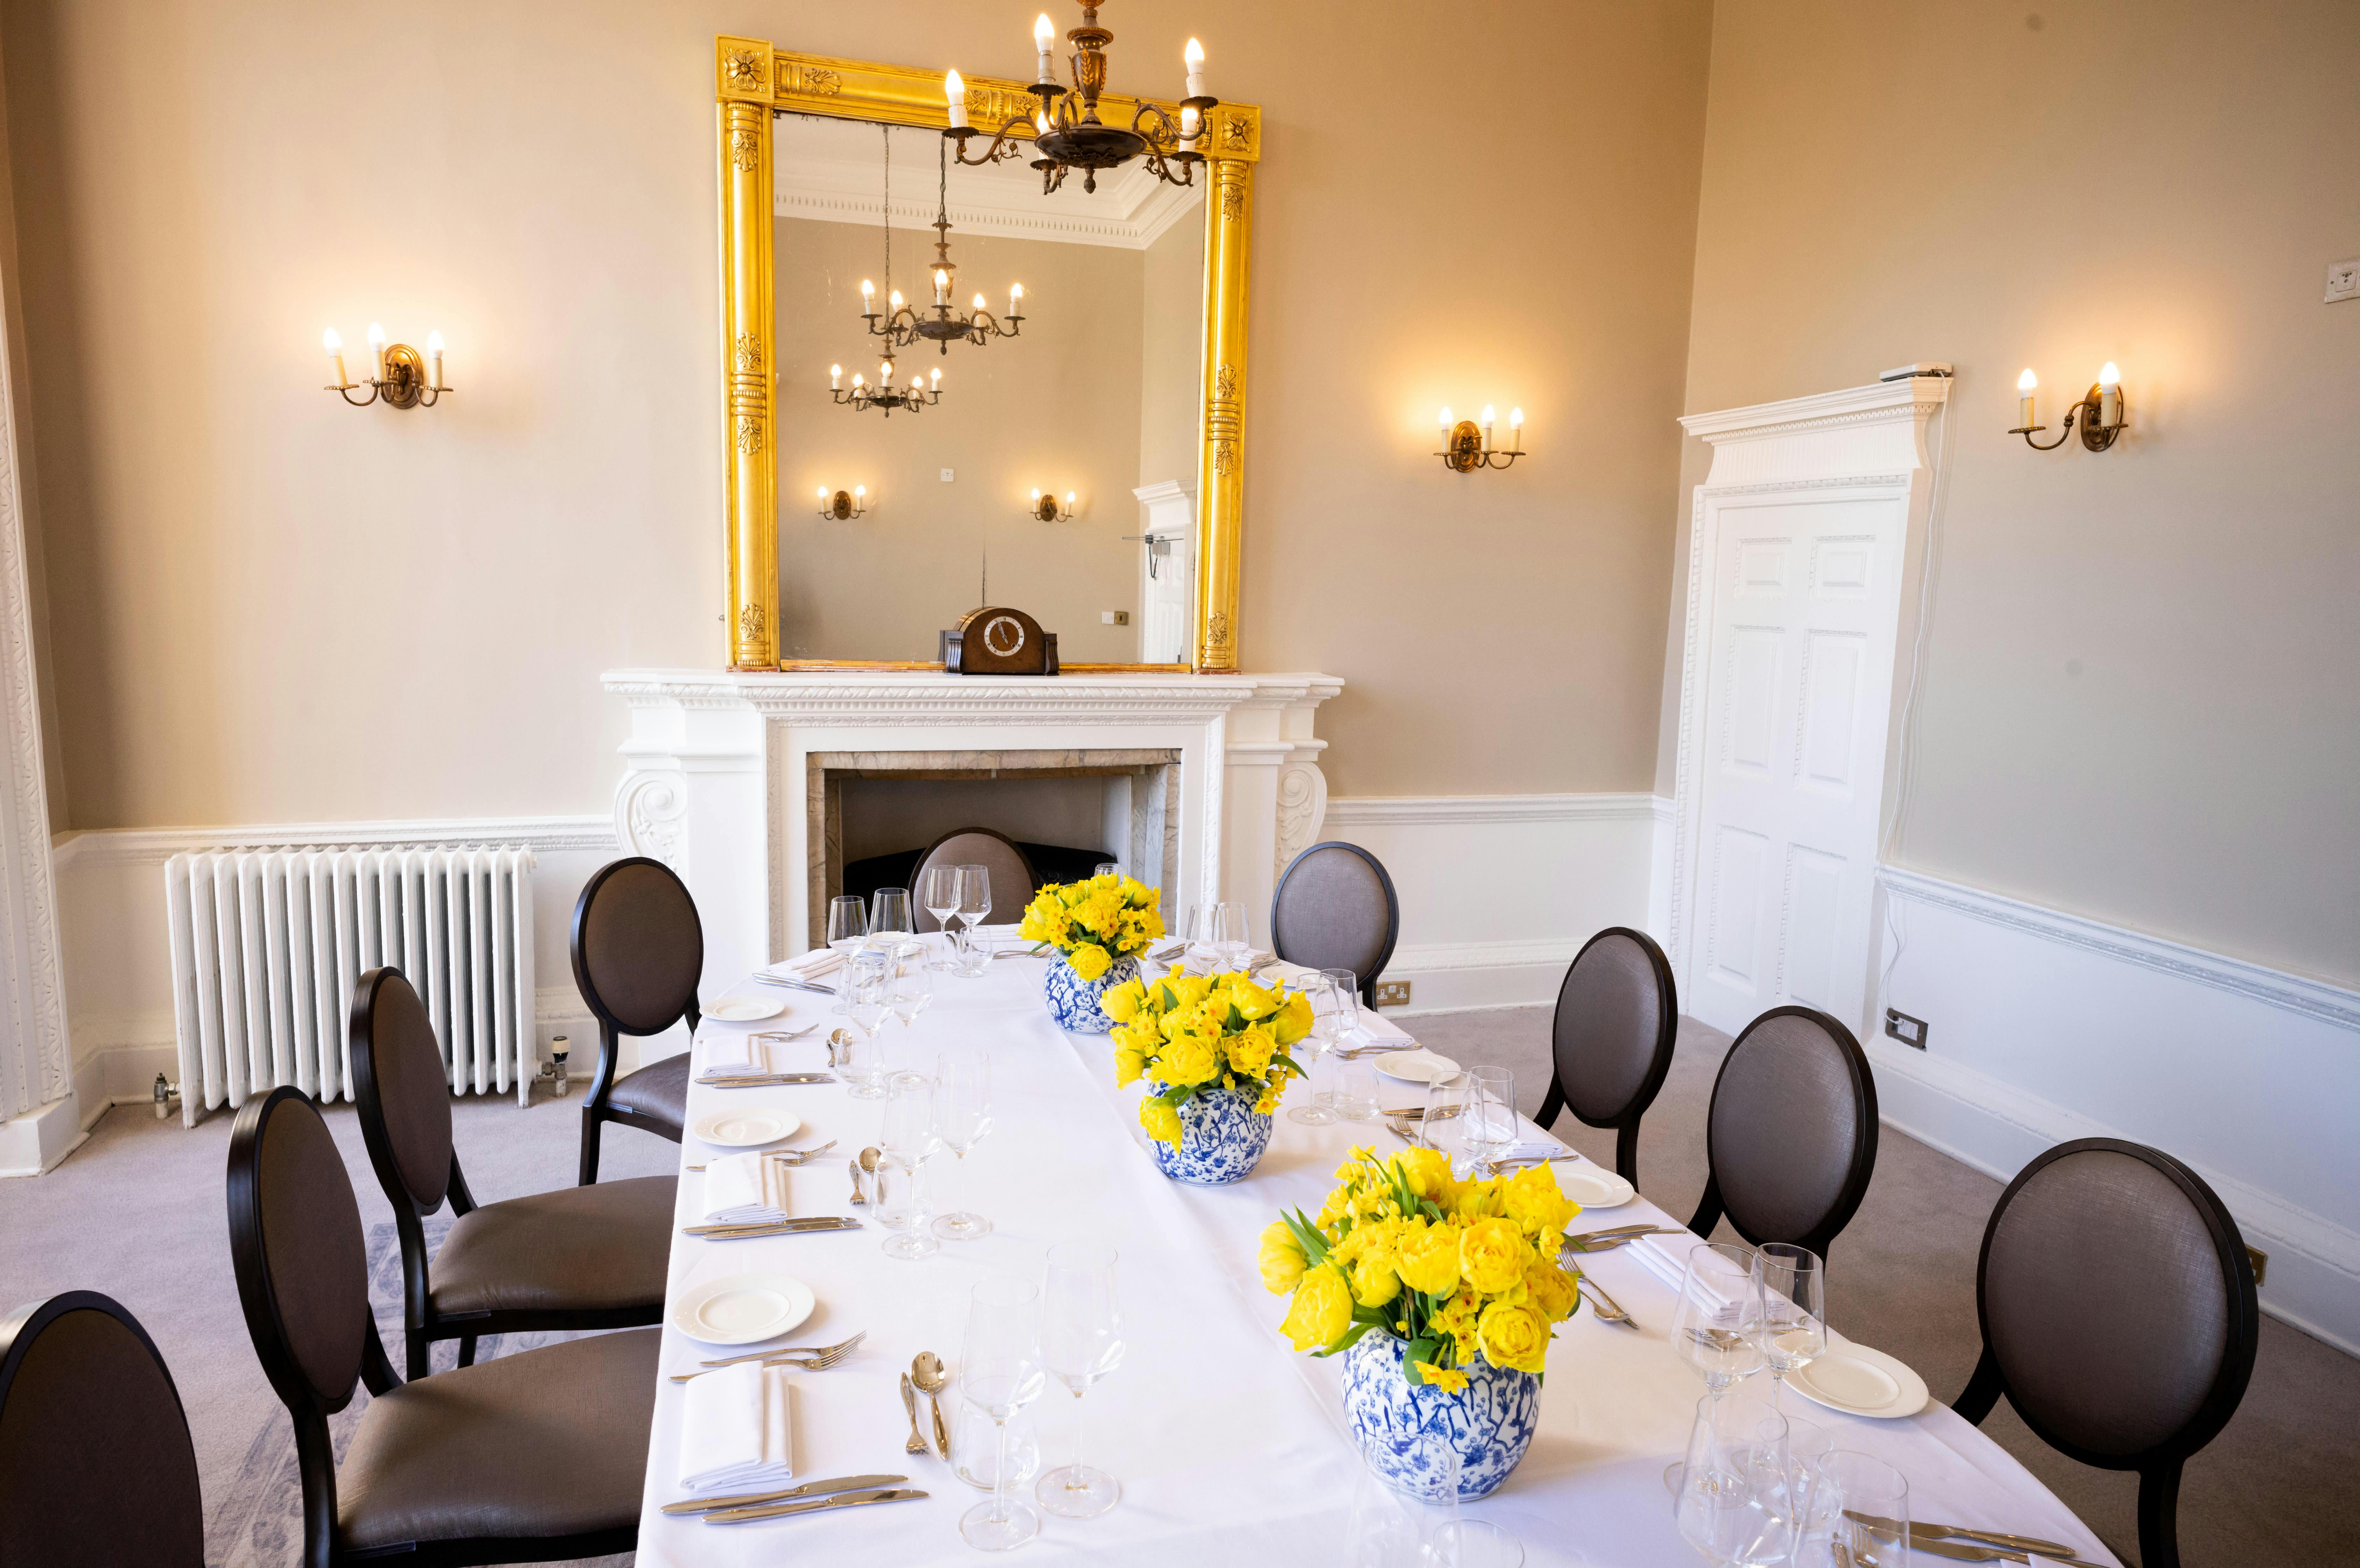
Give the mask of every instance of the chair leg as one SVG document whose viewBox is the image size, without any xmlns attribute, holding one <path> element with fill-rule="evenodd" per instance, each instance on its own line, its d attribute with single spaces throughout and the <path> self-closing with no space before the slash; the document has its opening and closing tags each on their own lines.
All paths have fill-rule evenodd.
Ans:
<svg viewBox="0 0 2360 1568">
<path fill-rule="evenodd" d="M 1724 1208 L 1718 1188 L 1717 1178 L 1709 1178 L 1708 1184 L 1698 1209 L 1687 1227 L 1699 1236 L 1709 1238 L 1722 1216 Z"/>
<path fill-rule="evenodd" d="M 586 1185 L 595 1184 L 599 1161 L 601 1121 L 597 1107 L 585 1105 L 582 1111 L 583 1119 L 578 1184 Z"/>
<path fill-rule="evenodd" d="M 1968 1385 L 1951 1403 L 1953 1410 L 1972 1424 L 1978 1425 L 1990 1412 L 2004 1389 L 2004 1384 L 1995 1356 L 1986 1344 Z"/>
<path fill-rule="evenodd" d="M 1535 1120 L 1536 1126 L 1546 1133 L 1564 1109 L 1566 1103 L 1559 1082 L 1554 1074 Z"/>
<path fill-rule="evenodd" d="M 463 1367 L 471 1367 L 475 1364 L 479 1336 L 473 1334 L 463 1334 L 460 1339 L 456 1366 Z"/>
<path fill-rule="evenodd" d="M 1617 1132 L 1615 1156 L 1615 1171 L 1635 1188 L 1638 1184 L 1637 1153 L 1640 1124 L 1634 1120 L 1619 1128 Z"/>
<path fill-rule="evenodd" d="M 2142 1472 L 2137 1505 L 2139 1548 L 2142 1568 L 2180 1568 L 2180 1561 L 2177 1544 L 2176 1514 L 2181 1471 L 2180 1462 L 2174 1460 Z"/>
<path fill-rule="evenodd" d="M 414 1382 L 426 1377 L 431 1370 L 432 1342 L 423 1329 L 412 1327 L 406 1331 L 406 1380 Z"/>
</svg>

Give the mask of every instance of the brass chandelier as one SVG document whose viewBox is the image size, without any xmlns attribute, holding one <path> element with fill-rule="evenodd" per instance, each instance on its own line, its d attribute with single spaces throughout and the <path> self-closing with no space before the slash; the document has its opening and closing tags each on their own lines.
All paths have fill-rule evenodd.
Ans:
<svg viewBox="0 0 2360 1568">
<path fill-rule="evenodd" d="M 1065 35 L 1076 49 L 1070 61 L 1074 85 L 1070 90 L 1057 81 L 1052 45 L 1054 28 L 1044 12 L 1033 27 L 1038 64 L 1036 80 L 1028 90 L 1042 100 L 1032 116 L 1011 115 L 978 157 L 968 157 L 967 141 L 978 133 L 968 125 L 964 83 L 955 69 L 945 78 L 950 124 L 944 136 L 958 144 L 956 157 L 963 165 L 981 166 L 1022 155 L 1017 139 L 1032 139 L 1035 154 L 1030 165 L 1042 172 L 1043 194 L 1055 191 L 1074 168 L 1085 170 L 1084 191 L 1095 192 L 1097 173 L 1144 156 L 1147 169 L 1162 180 L 1179 186 L 1193 185 L 1193 168 L 1205 159 L 1196 147 L 1207 111 L 1220 101 L 1204 93 L 1202 47 L 1192 38 L 1185 49 L 1186 92 L 1177 120 L 1160 106 L 1142 101 L 1129 127 L 1103 124 L 1098 109 L 1109 71 L 1105 51 L 1114 35 L 1096 24 L 1099 0 L 1082 0 L 1083 25 Z"/>
<path fill-rule="evenodd" d="M 869 283 L 863 281 L 864 318 L 872 335 L 885 337 L 890 348 L 905 347 L 921 341 L 934 343 L 945 355 L 951 342 L 961 340 L 980 347 L 998 336 L 1012 338 L 1022 335 L 1023 289 L 1022 283 L 1011 284 L 1007 316 L 995 317 L 979 291 L 973 297 L 971 312 L 959 312 L 951 305 L 956 265 L 949 259 L 946 195 L 946 157 L 938 157 L 938 217 L 931 226 L 937 230 L 937 260 L 932 270 L 934 296 L 931 317 L 909 309 L 898 289 L 890 292 L 887 311 L 880 316 Z M 890 136 L 888 142 L 887 224 L 888 283 L 890 287 Z"/>
</svg>

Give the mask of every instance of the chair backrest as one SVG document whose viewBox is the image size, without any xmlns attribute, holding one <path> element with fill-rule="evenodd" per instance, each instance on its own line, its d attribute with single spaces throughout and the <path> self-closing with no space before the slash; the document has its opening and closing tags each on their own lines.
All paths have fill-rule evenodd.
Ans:
<svg viewBox="0 0 2360 1568">
<path fill-rule="evenodd" d="M 448 1188 L 453 1161 L 451 1087 L 429 1016 L 412 987 L 398 969 L 387 965 L 365 973 L 355 987 L 349 1023 L 351 1062 L 365 1140 L 381 1186 L 399 1209 L 406 1200 L 421 1216 L 441 1207 Z"/>
<path fill-rule="evenodd" d="M 1865 1055 L 1845 1025 L 1817 1009 L 1785 1006 L 1765 1013 L 1748 1025 L 1728 1051 L 1714 1086 L 1708 1118 L 1708 1157 L 1712 1180 L 1730 1222 L 1749 1243 L 1796 1243 L 1822 1254 L 1857 1210 L 1874 1171 L 1879 1118 L 1873 1076 Z"/>
<path fill-rule="evenodd" d="M 228 1162 L 227 1198 L 233 1263 L 250 1337 L 270 1384 L 299 1421 L 333 1413 L 349 1402 L 375 1338 L 361 1218 L 342 1158 L 316 1105 L 299 1088 L 283 1086 L 245 1103 L 234 1126 Z"/>
<path fill-rule="evenodd" d="M 1288 963 L 1316 968 L 1349 969 L 1359 978 L 1363 999 L 1372 1001 L 1374 983 L 1392 956 L 1399 931 L 1399 901 L 1388 873 L 1373 855 L 1357 845 L 1331 840 L 1307 848 L 1286 867 L 1274 894 L 1270 917 L 1270 935 L 1275 955 Z"/>
<path fill-rule="evenodd" d="M 989 873 L 992 909 L 1002 923 L 1020 914 L 1034 897 L 1039 886 L 1037 873 L 1021 848 L 1002 834 L 989 829 L 970 826 L 942 835 L 921 857 L 910 883 L 914 927 L 920 931 L 940 931 L 941 924 L 921 903 L 926 870 L 934 866 L 983 866 Z"/>
<path fill-rule="evenodd" d="M 693 1008 L 704 960 L 702 929 L 694 899 L 676 874 L 660 860 L 632 856 L 608 864 L 592 877 L 577 900 L 572 940 L 572 962 L 578 990 L 599 1020 L 616 1032 L 640 1035 L 661 1033 Z"/>
<path fill-rule="evenodd" d="M 1657 1096 L 1671 1065 L 1678 1019 L 1674 977 L 1666 956 L 1652 938 L 1629 928 L 1610 928 L 1594 935 L 1579 953 L 1561 985 L 1552 1023 L 1555 1074 L 1568 1105 L 1581 1122 L 1595 1127 L 1619 1127 L 1636 1120 Z"/>
<path fill-rule="evenodd" d="M 1987 1225 L 1978 1269 L 1978 1308 L 1987 1348 L 1995 1360 L 2008 1398 L 2028 1426 L 2050 1445 L 2084 1463 L 2122 1470 L 2185 1457 L 2212 1440 L 2234 1413 L 2249 1381 L 2256 1352 L 2259 1308 L 2250 1262 L 2236 1223 L 2204 1181 L 2156 1149 L 2115 1139 L 2090 1138 L 2060 1144 L 2031 1160 L 2003 1192 Z"/>
<path fill-rule="evenodd" d="M 97 1292 L 72 1291 L 22 1307 L 0 1320 L 0 1568 L 83 1563 L 202 1568 L 204 1523 L 197 1463 L 183 1408 L 168 1368 L 137 1320 L 118 1303 Z"/>
</svg>

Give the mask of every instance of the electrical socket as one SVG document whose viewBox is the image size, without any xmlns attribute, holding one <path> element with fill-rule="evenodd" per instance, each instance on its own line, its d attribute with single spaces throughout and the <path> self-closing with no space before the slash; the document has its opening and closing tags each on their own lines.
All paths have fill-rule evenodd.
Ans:
<svg viewBox="0 0 2360 1568">
<path fill-rule="evenodd" d="M 1102 624 L 1112 626 L 1128 626 L 1130 622 L 1130 612 L 1126 610 L 1102 611 L 1101 615 Z"/>
<path fill-rule="evenodd" d="M 940 469 L 940 479 L 942 483 L 949 484 L 955 482 L 955 469 L 947 467 Z"/>
<path fill-rule="evenodd" d="M 1927 1049 L 1928 1026 L 1925 1021 L 1888 1007 L 1885 1017 L 1885 1033 L 1910 1047 L 1923 1051 Z"/>
<path fill-rule="evenodd" d="M 2246 1248 L 2254 1275 L 2257 1290 L 2265 1282 L 2268 1255 L 2264 1250 L 2248 1245 Z"/>
<path fill-rule="evenodd" d="M 1413 983 L 1405 981 L 1386 982 L 1381 981 L 1374 985 L 1375 1005 L 1381 1008 L 1392 1007 L 1405 1007 L 1411 1004 Z"/>
<path fill-rule="evenodd" d="M 2360 297 L 2360 257 L 2328 264 L 2324 301 L 2333 302 Z"/>
</svg>

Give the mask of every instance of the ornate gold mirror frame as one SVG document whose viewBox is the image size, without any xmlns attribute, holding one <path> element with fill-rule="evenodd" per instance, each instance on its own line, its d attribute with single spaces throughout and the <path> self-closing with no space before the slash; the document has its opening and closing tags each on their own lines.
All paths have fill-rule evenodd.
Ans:
<svg viewBox="0 0 2360 1568">
<path fill-rule="evenodd" d="M 723 36 L 716 39 L 722 355 L 726 422 L 725 525 L 732 670 L 939 668 L 874 661 L 782 660 L 779 659 L 774 306 L 773 116 L 778 111 L 943 129 L 949 124 L 939 71 L 791 53 L 760 40 Z M 1246 297 L 1253 171 L 1260 154 L 1260 108 L 1226 103 L 1211 113 L 1200 176 L 1207 184 L 1196 564 L 1197 622 L 1192 637 L 1194 670 L 1218 673 L 1237 671 L 1236 626 L 1241 557 Z M 1022 82 L 973 77 L 966 87 L 970 121 L 987 134 L 1037 104 Z M 1107 93 L 1099 101 L 1108 124 L 1129 125 L 1141 100 Z M 1190 666 L 1068 665 L 1065 670 L 1187 670 Z M 1154 101 L 1177 118 L 1177 102 Z"/>
</svg>

